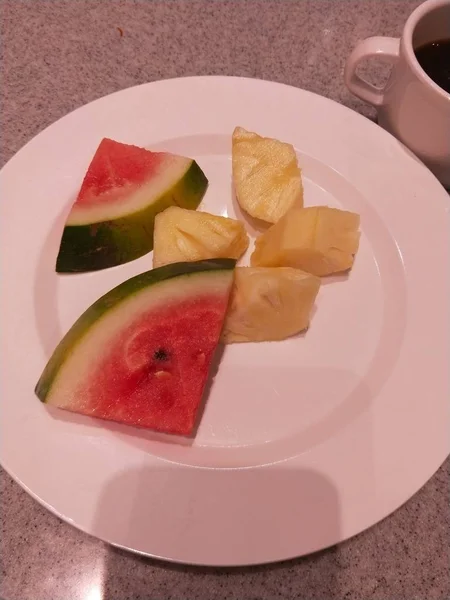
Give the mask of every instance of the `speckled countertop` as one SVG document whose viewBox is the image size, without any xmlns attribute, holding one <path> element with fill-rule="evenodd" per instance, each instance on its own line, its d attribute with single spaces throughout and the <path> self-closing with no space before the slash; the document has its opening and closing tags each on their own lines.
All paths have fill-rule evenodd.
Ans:
<svg viewBox="0 0 450 600">
<path fill-rule="evenodd" d="M 398 36 L 408 14 L 420 3 L 413 0 L 1 0 L 1 161 L 3 165 L 21 146 L 53 121 L 89 101 L 125 87 L 162 78 L 209 74 L 241 75 L 279 81 L 311 90 L 343 103 L 373 119 L 373 110 L 349 95 L 342 82 L 343 61 L 357 40 L 376 34 Z M 220 570 L 169 565 L 116 550 L 76 530 L 46 511 L 1 471 L 1 570 L 0 593 L 3 600 L 122 600 L 216 599 L 383 600 L 449 600 L 450 594 L 448 535 L 450 523 L 448 503 L 449 465 L 448 461 L 416 496 L 394 514 L 360 536 L 315 555 L 272 566 Z M 372 78 L 383 78 L 383 70 L 373 67 Z"/>
</svg>

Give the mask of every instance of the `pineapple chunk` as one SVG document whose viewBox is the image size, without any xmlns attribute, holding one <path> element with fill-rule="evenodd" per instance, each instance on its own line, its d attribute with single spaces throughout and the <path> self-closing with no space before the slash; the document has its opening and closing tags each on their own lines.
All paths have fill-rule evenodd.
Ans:
<svg viewBox="0 0 450 600">
<path fill-rule="evenodd" d="M 255 249 L 251 257 L 251 265 L 272 267 L 287 266 L 298 268 L 317 276 L 323 276 L 345 271 L 352 267 L 359 244 L 360 232 L 358 232 L 360 217 L 355 213 L 323 206 L 292 210 L 257 239 L 255 243 Z"/>
<path fill-rule="evenodd" d="M 272 341 L 285 339 L 309 327 L 311 311 L 321 283 L 320 278 L 296 269 L 287 267 L 279 268 L 263 268 L 241 267 L 235 269 L 235 276 L 228 313 L 225 322 L 221 339 L 226 343 Z"/>
<path fill-rule="evenodd" d="M 229 218 L 218 216 L 203 212 L 190 210 L 172 206 L 157 215 L 155 219 L 154 235 L 153 264 L 155 268 L 169 263 L 201 260 L 211 258 L 238 258 L 248 249 L 249 239 L 242 222 Z"/>
<path fill-rule="evenodd" d="M 233 133 L 232 140 L 232 163 L 233 177 L 237 200 L 242 209 L 252 216 L 270 223 L 276 223 L 291 207 L 303 207 L 303 191 L 300 170 L 298 166 L 296 154 L 292 145 L 269 138 L 265 138 L 237 126 Z"/>
</svg>

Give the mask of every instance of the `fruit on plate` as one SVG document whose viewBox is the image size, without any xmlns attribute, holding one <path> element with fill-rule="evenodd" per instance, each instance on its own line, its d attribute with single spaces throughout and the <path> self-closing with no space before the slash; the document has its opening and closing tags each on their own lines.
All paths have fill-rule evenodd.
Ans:
<svg viewBox="0 0 450 600">
<path fill-rule="evenodd" d="M 249 239 L 242 222 L 229 218 L 198 211 L 193 211 L 176 207 L 170 207 L 157 215 L 155 221 L 153 259 L 153 266 L 158 267 L 165 264 L 177 262 L 202 260 L 208 258 L 233 258 L 238 259 L 248 249 Z"/>
<path fill-rule="evenodd" d="M 233 131 L 232 142 L 232 164 L 233 178 L 237 200 L 242 209 L 253 217 L 271 223 L 277 222 L 291 207 L 303 207 L 303 190 L 300 170 L 298 166 L 296 154 L 292 145 L 247 131 L 243 128 L 238 127 Z"/>
<path fill-rule="evenodd" d="M 287 266 L 301 269 L 317 276 L 323 276 L 348 270 L 352 267 L 355 255 L 358 249 L 360 236 L 359 228 L 360 218 L 358 214 L 324 206 L 315 206 L 301 209 L 293 209 L 258 238 L 255 243 L 255 249 L 251 257 L 251 265 L 272 267 Z"/>
<path fill-rule="evenodd" d="M 284 339 L 304 330 L 309 326 L 311 311 L 320 287 L 321 279 L 300 270 L 287 267 L 278 268 L 252 267 L 242 267 L 236 269 L 229 310 L 225 321 L 222 338 L 225 343 L 271 341 Z"/>
<path fill-rule="evenodd" d="M 44 403 L 81 414 L 174 434 L 188 435 L 193 432 L 208 374 L 223 325 L 233 280 L 235 261 L 231 259 L 172 264 L 140 274 L 122 283 L 95 302 L 76 322 L 58 345 L 41 375 L 35 391 L 40 400 Z"/>
<path fill-rule="evenodd" d="M 152 152 L 146 149 L 104 138 L 101 142 L 90 164 L 77 197 L 66 220 L 56 265 L 56 272 L 81 272 L 103 269 L 133 260 L 152 250 L 154 219 L 157 213 L 174 204 L 191 209 L 197 208 L 206 190 L 208 182 L 203 172 L 194 160 L 162 152 Z"/>
</svg>

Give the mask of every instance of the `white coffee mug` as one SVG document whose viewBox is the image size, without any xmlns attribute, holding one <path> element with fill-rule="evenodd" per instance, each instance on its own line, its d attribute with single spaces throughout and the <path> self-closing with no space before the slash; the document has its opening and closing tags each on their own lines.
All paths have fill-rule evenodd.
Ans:
<svg viewBox="0 0 450 600">
<path fill-rule="evenodd" d="M 385 37 L 374 37 L 368 38 L 358 44 L 347 60 L 344 75 L 346 85 L 353 94 L 376 107 L 378 112 L 378 123 L 394 135 L 422 160 L 446 188 L 450 188 L 450 94 L 435 83 L 425 72 L 420 65 L 415 55 L 415 49 L 431 42 L 450 38 L 450 0 L 428 0 L 419 6 L 410 16 L 405 25 L 401 39 Z M 394 64 L 388 81 L 383 89 L 377 88 L 356 74 L 356 68 L 361 61 L 373 56 L 386 57 Z"/>
</svg>

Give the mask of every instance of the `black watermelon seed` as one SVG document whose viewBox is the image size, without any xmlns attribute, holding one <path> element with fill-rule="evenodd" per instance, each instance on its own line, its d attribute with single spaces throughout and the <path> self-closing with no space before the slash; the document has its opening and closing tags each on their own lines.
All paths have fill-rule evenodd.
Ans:
<svg viewBox="0 0 450 600">
<path fill-rule="evenodd" d="M 165 350 L 161 348 L 154 352 L 154 359 L 158 361 L 164 362 L 168 360 L 169 356 L 168 352 Z"/>
</svg>

